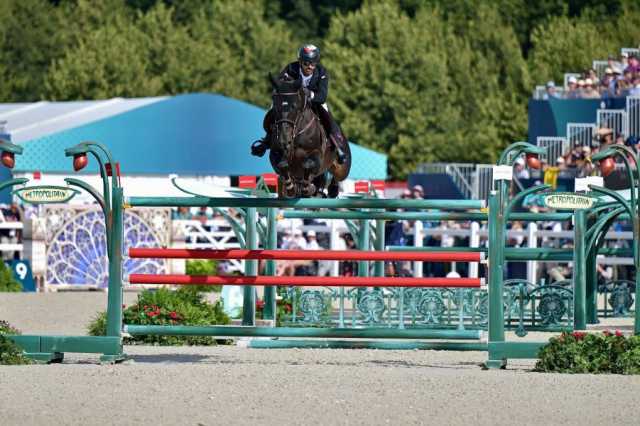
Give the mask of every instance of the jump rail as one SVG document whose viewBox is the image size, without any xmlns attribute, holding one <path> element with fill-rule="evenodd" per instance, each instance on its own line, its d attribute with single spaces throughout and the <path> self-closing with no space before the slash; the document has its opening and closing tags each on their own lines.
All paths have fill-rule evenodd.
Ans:
<svg viewBox="0 0 640 426">
<path fill-rule="evenodd" d="M 343 277 L 289 276 L 221 276 L 199 275 L 159 274 L 130 274 L 129 279 L 129 284 L 158 284 L 181 285 L 208 285 L 285 286 L 303 287 L 307 286 L 324 287 L 417 287 L 447 288 L 479 288 L 484 285 L 484 278 L 438 278 L 378 277 Z"/>
<path fill-rule="evenodd" d="M 423 252 L 419 251 L 391 252 L 344 250 L 340 251 L 334 250 L 255 250 L 233 249 L 222 250 L 206 249 L 177 249 L 155 248 L 129 248 L 129 257 L 134 258 L 198 259 L 238 259 L 261 260 L 333 260 L 356 261 L 412 261 L 435 262 L 480 262 L 484 260 L 486 254 L 482 252 Z"/>
<path fill-rule="evenodd" d="M 486 207 L 486 202 L 482 200 L 417 200 L 360 198 L 338 199 L 317 199 L 313 198 L 303 199 L 284 199 L 244 197 L 246 198 L 224 197 L 217 198 L 195 196 L 191 197 L 126 197 L 124 201 L 125 206 L 136 207 L 203 207 L 260 208 L 340 208 L 407 209 L 427 209 L 458 210 L 481 209 Z"/>
</svg>

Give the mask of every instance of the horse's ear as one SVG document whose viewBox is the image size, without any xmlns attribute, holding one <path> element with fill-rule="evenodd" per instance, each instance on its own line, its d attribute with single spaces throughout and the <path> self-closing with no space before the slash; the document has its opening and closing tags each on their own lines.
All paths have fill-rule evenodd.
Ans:
<svg viewBox="0 0 640 426">
<path fill-rule="evenodd" d="M 270 73 L 269 71 L 268 76 L 273 88 L 276 89 L 277 89 L 278 86 L 277 81 L 274 76 L 273 76 L 271 72 Z"/>
</svg>

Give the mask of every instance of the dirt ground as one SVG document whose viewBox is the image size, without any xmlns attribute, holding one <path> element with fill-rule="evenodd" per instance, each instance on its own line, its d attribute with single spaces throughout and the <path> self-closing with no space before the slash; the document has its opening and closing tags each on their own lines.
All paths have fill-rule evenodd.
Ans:
<svg viewBox="0 0 640 426">
<path fill-rule="evenodd" d="M 482 352 L 405 351 L 318 349 L 249 349 L 233 346 L 205 347 L 155 347 L 129 346 L 125 350 L 132 359 L 119 365 L 99 365 L 97 356 L 70 354 L 60 365 L 0 366 L 0 424 L 5 425 L 122 425 L 152 423 L 156 425 L 277 424 L 492 424 L 546 425 L 551 424 L 638 424 L 634 411 L 636 395 L 640 392 L 640 377 L 605 375 L 555 375 L 530 372 L 534 361 L 511 360 L 507 371 L 483 371 L 480 366 L 487 356 Z M 90 319 L 107 304 L 104 293 L 46 293 L 42 294 L 1 294 L 0 299 L 0 319 L 7 320 L 25 333 L 83 334 Z M 126 304 L 134 300 L 135 295 L 126 295 Z M 624 328 L 629 324 L 619 323 L 610 326 Z"/>
</svg>

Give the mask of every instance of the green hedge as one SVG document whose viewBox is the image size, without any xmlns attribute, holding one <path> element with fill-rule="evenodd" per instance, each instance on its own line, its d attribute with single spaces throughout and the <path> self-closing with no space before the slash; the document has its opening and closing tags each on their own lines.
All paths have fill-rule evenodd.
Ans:
<svg viewBox="0 0 640 426">
<path fill-rule="evenodd" d="M 536 365 L 536 370 L 543 372 L 608 374 L 640 374 L 640 336 L 625 337 L 620 331 L 613 332 L 606 331 L 600 334 L 587 333 L 583 332 L 564 333 L 558 337 L 550 339 L 549 344 L 542 348 L 539 354 L 539 359 Z"/>
</svg>

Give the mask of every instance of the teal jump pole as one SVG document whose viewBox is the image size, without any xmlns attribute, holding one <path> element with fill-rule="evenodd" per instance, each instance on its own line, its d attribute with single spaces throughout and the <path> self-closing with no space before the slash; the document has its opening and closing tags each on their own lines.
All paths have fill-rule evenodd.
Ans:
<svg viewBox="0 0 640 426">
<path fill-rule="evenodd" d="M 254 286 L 245 286 L 243 290 L 243 314 L 242 325 L 249 326 L 255 325 L 255 315 L 256 295 Z M 258 249 L 257 219 L 257 210 L 253 206 L 247 209 L 245 218 L 246 246 L 247 249 Z M 256 276 L 258 272 L 258 260 L 245 260 L 245 274 L 249 276 Z"/>
<path fill-rule="evenodd" d="M 277 224 L 276 220 L 277 214 L 275 209 L 271 208 L 267 210 L 267 236 L 265 244 L 267 249 L 277 249 Z M 266 286 L 264 289 L 264 304 L 263 319 L 268 320 L 274 320 L 276 313 L 276 287 L 272 286 Z M 265 275 L 270 276 L 276 276 L 276 260 L 267 260 L 265 266 Z"/>
<path fill-rule="evenodd" d="M 384 327 L 358 328 L 327 328 L 305 327 L 248 327 L 226 326 L 183 326 L 127 325 L 125 331 L 132 335 L 163 335 L 186 336 L 208 336 L 231 337 L 240 336 L 263 337 L 338 338 L 377 338 L 400 339 L 432 339 L 455 340 L 477 340 L 481 338 L 482 331 L 477 330 L 429 329 L 414 328 L 401 330 L 396 328 Z"/>
<path fill-rule="evenodd" d="M 501 248 L 504 244 L 503 231 L 503 216 L 499 197 L 495 190 L 491 192 L 489 199 L 489 250 L 488 254 L 489 262 L 489 284 L 488 288 L 489 298 L 489 317 L 488 332 L 489 342 L 504 342 L 505 338 L 504 325 L 503 300 L 503 272 L 504 258 L 501 256 L 502 252 Z M 488 368 L 501 368 L 505 366 L 505 361 L 492 353 L 490 345 L 489 350 L 489 356 L 486 364 Z"/>
<path fill-rule="evenodd" d="M 573 279 L 574 291 L 574 329 L 579 330 L 586 330 L 586 278 L 587 274 L 586 255 L 585 251 L 586 247 L 585 239 L 586 227 L 586 212 L 583 210 L 575 210 L 574 239 L 574 257 L 573 261 L 574 265 Z"/>
<path fill-rule="evenodd" d="M 361 198 L 341 199 L 324 199 L 316 198 L 294 199 L 259 198 L 249 197 L 245 198 L 225 197 L 215 198 L 195 196 L 193 197 L 130 197 L 126 199 L 126 204 L 135 207 L 198 207 L 205 206 L 209 207 L 256 208 L 325 208 L 338 209 L 342 208 L 365 209 L 425 209 L 460 210 L 481 209 L 485 207 L 485 200 L 418 200 Z"/>
</svg>

